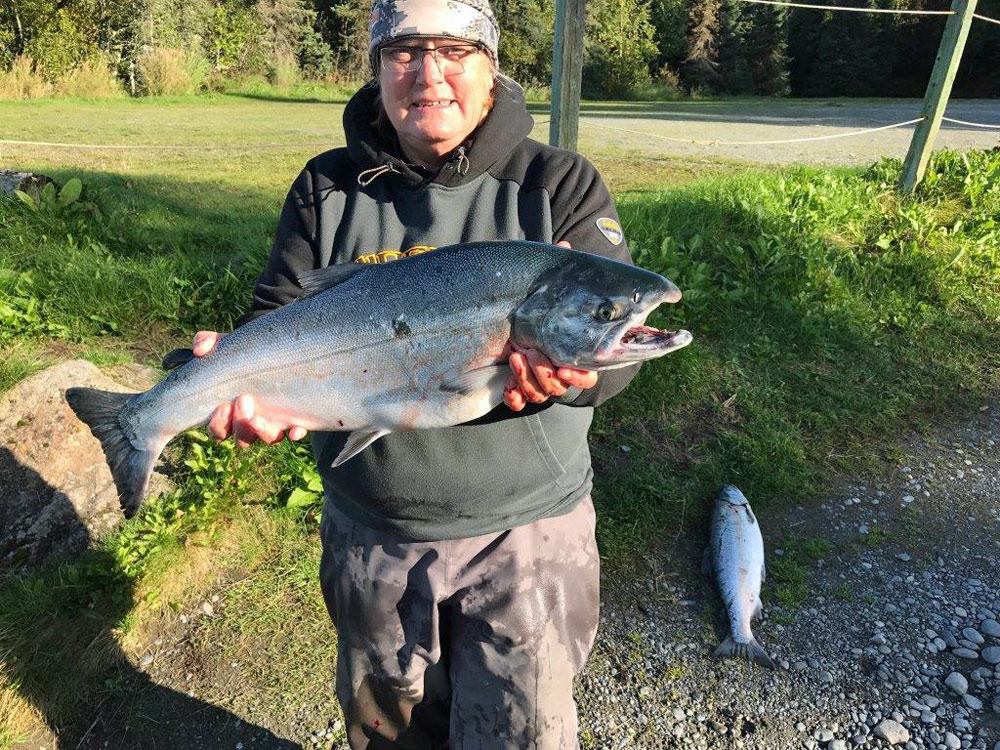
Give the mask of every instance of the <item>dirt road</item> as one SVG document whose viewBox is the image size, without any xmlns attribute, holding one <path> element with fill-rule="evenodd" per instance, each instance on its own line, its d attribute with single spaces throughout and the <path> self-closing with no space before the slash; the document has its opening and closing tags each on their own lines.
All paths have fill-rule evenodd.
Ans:
<svg viewBox="0 0 1000 750">
<path fill-rule="evenodd" d="M 751 100 L 661 103 L 584 103 L 581 114 L 580 151 L 595 156 L 627 149 L 652 157 L 705 156 L 772 164 L 787 163 L 863 165 L 885 156 L 904 157 L 910 141 L 914 125 L 866 134 L 806 142 L 747 145 L 725 145 L 716 142 L 774 141 L 837 135 L 902 122 L 920 117 L 922 101 L 914 99 Z M 989 129 L 944 122 L 934 148 L 990 148 L 1000 144 L 1000 100 L 955 100 L 948 106 L 947 117 L 995 126 Z M 547 105 L 531 106 L 537 120 L 548 120 Z M 540 122 L 534 137 L 546 137 L 548 125 Z"/>
</svg>

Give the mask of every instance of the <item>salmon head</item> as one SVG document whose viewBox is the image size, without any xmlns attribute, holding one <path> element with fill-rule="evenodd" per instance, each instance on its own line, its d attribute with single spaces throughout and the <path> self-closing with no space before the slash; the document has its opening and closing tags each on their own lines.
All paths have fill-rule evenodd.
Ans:
<svg viewBox="0 0 1000 750">
<path fill-rule="evenodd" d="M 675 303 L 681 299 L 681 291 L 669 280 L 653 272 L 617 261 L 579 251 L 570 251 L 565 263 L 544 273 L 537 278 L 528 296 L 513 314 L 512 337 L 515 344 L 543 351 L 556 365 L 591 370 L 611 369 L 659 357 L 688 345 L 693 338 L 687 330 L 665 331 L 646 325 L 647 316 L 662 303 Z"/>
</svg>

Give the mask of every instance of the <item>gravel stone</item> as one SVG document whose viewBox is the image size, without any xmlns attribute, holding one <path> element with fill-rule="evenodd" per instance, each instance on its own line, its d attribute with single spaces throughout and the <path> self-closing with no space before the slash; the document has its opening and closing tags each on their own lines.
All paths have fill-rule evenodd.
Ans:
<svg viewBox="0 0 1000 750">
<path fill-rule="evenodd" d="M 981 710 L 983 707 L 983 702 L 977 697 L 968 693 L 962 697 L 966 706 L 973 710 Z"/>
<path fill-rule="evenodd" d="M 988 664 L 1000 664 L 1000 647 L 996 646 L 992 646 L 983 650 L 982 657 Z"/>
<path fill-rule="evenodd" d="M 874 730 L 874 734 L 887 742 L 891 745 L 904 744 L 910 740 L 910 732 L 898 722 L 891 719 L 885 719 L 878 724 Z"/>
<path fill-rule="evenodd" d="M 957 695 L 961 696 L 965 695 L 968 690 L 968 682 L 964 675 L 958 672 L 953 672 L 945 679 L 945 684 L 954 691 Z"/>
<path fill-rule="evenodd" d="M 984 637 L 979 632 L 973 628 L 967 626 L 962 632 L 965 638 L 977 645 L 983 645 L 985 641 Z"/>
</svg>

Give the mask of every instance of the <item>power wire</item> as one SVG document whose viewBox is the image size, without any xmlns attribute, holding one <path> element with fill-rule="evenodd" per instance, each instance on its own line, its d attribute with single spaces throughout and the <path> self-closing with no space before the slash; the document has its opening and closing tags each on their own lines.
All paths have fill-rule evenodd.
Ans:
<svg viewBox="0 0 1000 750">
<path fill-rule="evenodd" d="M 954 11 L 948 10 L 937 11 L 931 10 L 895 9 L 881 8 L 867 8 L 844 6 L 837 6 L 805 3 L 791 2 L 783 0 L 738 0 L 742 2 L 746 2 L 777 6 L 792 7 L 825 10 L 831 10 L 866 13 L 876 13 L 906 15 L 953 15 Z"/>
</svg>

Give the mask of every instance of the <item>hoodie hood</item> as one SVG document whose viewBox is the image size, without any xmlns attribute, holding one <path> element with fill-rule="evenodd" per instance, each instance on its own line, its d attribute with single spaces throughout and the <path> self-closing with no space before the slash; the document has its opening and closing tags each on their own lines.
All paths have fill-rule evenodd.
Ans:
<svg viewBox="0 0 1000 750">
<path fill-rule="evenodd" d="M 393 178 L 410 187 L 430 182 L 448 186 L 457 186 L 479 177 L 512 152 L 530 133 L 535 122 L 527 111 L 523 91 L 516 83 L 505 77 L 497 87 L 495 103 L 483 124 L 473 132 L 467 141 L 453 151 L 448 161 L 437 172 L 406 161 L 395 135 L 389 138 L 379 132 L 373 122 L 378 90 L 372 85 L 363 86 L 351 99 L 344 110 L 343 123 L 349 155 L 362 171 L 358 181 L 367 184 L 366 179 Z"/>
</svg>

